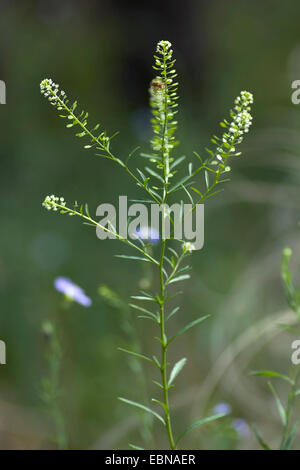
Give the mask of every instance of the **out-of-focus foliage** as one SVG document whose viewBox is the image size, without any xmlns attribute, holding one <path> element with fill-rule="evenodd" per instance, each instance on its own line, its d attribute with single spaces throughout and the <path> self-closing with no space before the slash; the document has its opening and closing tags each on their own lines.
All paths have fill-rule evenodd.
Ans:
<svg viewBox="0 0 300 470">
<path fill-rule="evenodd" d="M 41 326 L 45 319 L 58 319 L 64 332 L 63 353 L 63 371 L 64 407 L 71 446 L 75 448 L 126 448 L 129 441 L 137 436 L 142 417 L 128 418 L 128 410 L 115 400 L 118 395 L 127 395 L 137 377 L 116 347 L 131 341 L 124 329 L 129 313 L 99 296 L 98 285 L 105 284 L 125 302 L 137 286 L 144 288 L 152 282 L 151 274 L 113 258 L 117 249 L 114 241 L 100 242 L 91 230 L 71 220 L 49 216 L 40 206 L 44 194 L 63 193 L 68 200 L 89 199 L 91 212 L 102 202 L 116 202 L 119 194 L 135 195 L 119 169 L 81 149 L 41 99 L 38 85 L 43 77 L 50 76 L 80 97 L 82 106 L 89 109 L 91 121 L 100 122 L 110 136 L 119 128 L 120 136 L 113 141 L 116 155 L 128 155 L 137 142 L 146 153 L 151 130 L 148 103 L 148 90 L 152 74 L 149 58 L 158 39 L 169 39 L 176 49 L 181 101 L 179 140 L 184 143 L 185 153 L 207 146 L 215 126 L 241 89 L 250 90 L 256 96 L 252 134 L 243 146 L 243 155 L 232 169 L 232 183 L 222 196 L 206 205 L 204 248 L 193 257 L 193 277 L 182 298 L 181 312 L 175 320 L 177 329 L 188 322 L 186 316 L 212 314 L 211 319 L 192 335 L 192 340 L 180 339 L 189 361 L 173 400 L 178 424 L 192 422 L 219 401 L 228 401 L 232 407 L 232 421 L 241 417 L 249 423 L 256 422 L 269 444 L 278 440 L 280 421 L 263 383 L 248 376 L 249 370 L 273 369 L 286 372 L 290 364 L 291 334 L 276 328 L 276 323 L 293 322 L 294 315 L 287 309 L 280 279 L 280 261 L 282 248 L 287 245 L 293 248 L 293 272 L 297 272 L 299 260 L 299 200 L 300 109 L 291 103 L 291 81 L 300 78 L 300 37 L 298 21 L 300 6 L 293 0 L 241 1 L 195 1 L 157 4 L 134 1 L 47 2 L 43 0 L 22 2 L 2 0 L 1 7 L 0 79 L 7 83 L 7 105 L 0 105 L 1 135 L 1 199 L 0 291 L 1 295 L 0 336 L 7 343 L 7 366 L 0 366 L 0 448 L 46 448 L 52 424 L 43 413 L 40 397 L 40 380 L 47 372 Z M 226 425 L 211 424 L 208 429 L 186 437 L 183 445 L 190 448 L 258 447 L 254 436 L 236 435 L 229 416 Z M 54 277 L 68 276 L 83 288 L 94 303 L 88 310 L 74 304 L 66 311 L 53 285 Z M 153 332 L 142 327 L 136 319 L 138 335 L 145 347 Z M 174 362 L 181 356 L 179 350 L 169 349 Z M 158 435 L 156 445 L 167 445 Z M 300 441 L 297 435 L 293 447 L 299 449 Z"/>
</svg>

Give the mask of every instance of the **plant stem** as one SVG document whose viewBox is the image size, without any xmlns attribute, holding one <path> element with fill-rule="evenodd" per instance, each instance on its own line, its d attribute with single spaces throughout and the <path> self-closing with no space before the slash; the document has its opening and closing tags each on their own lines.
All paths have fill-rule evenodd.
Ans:
<svg viewBox="0 0 300 470">
<path fill-rule="evenodd" d="M 160 297 L 159 301 L 160 309 L 160 329 L 161 351 L 161 378 L 162 382 L 164 403 L 165 419 L 165 424 L 168 436 L 170 447 L 174 451 L 176 447 L 173 436 L 172 430 L 170 413 L 168 392 L 167 371 L 167 338 L 165 332 L 165 313 L 164 309 L 165 299 L 165 285 L 163 275 L 163 266 L 166 240 L 162 240 L 159 270 L 160 282 Z"/>
<path fill-rule="evenodd" d="M 128 167 L 126 164 L 117 158 L 112 154 L 107 146 L 105 147 L 101 140 L 97 137 L 91 132 L 80 118 L 73 112 L 71 108 L 68 107 L 62 99 L 53 92 L 53 90 L 49 89 L 52 96 L 55 96 L 61 107 L 65 109 L 69 116 L 72 116 L 74 120 L 90 138 L 92 143 L 95 143 L 99 145 L 99 149 L 101 149 L 107 153 L 106 158 L 108 158 L 115 162 L 125 169 L 128 175 L 136 182 L 138 186 L 144 189 L 147 193 L 156 203 L 160 202 L 152 192 L 143 184 Z"/>
<path fill-rule="evenodd" d="M 295 377 L 294 383 L 291 388 L 289 394 L 287 407 L 286 412 L 286 424 L 285 424 L 282 438 L 280 446 L 280 450 L 284 449 L 290 430 L 290 420 L 295 398 L 300 377 L 300 368 L 299 366 Z"/>
<path fill-rule="evenodd" d="M 43 399 L 53 420 L 55 429 L 55 441 L 59 450 L 66 450 L 68 447 L 68 440 L 65 427 L 65 422 L 60 403 L 60 390 L 61 368 L 62 352 L 60 342 L 55 329 L 52 336 L 49 340 L 50 341 L 49 348 L 47 355 L 49 371 L 49 375 L 45 380 L 43 390 Z"/>
</svg>

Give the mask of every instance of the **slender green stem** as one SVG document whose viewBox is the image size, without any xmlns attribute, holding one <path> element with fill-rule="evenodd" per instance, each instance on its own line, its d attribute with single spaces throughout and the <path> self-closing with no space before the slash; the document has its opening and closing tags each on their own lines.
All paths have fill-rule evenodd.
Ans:
<svg viewBox="0 0 300 470">
<path fill-rule="evenodd" d="M 286 413 L 286 421 L 280 446 L 280 450 L 283 450 L 286 444 L 289 435 L 290 429 L 291 414 L 293 407 L 298 387 L 298 383 L 300 378 L 300 367 L 298 367 L 294 382 L 291 388 L 289 393 L 287 406 Z"/>
<path fill-rule="evenodd" d="M 73 215 L 76 215 L 82 218 L 87 221 L 92 225 L 98 226 L 99 227 L 106 232 L 109 233 L 115 237 L 115 238 L 124 243 L 135 249 L 142 254 L 151 262 L 154 264 L 159 265 L 158 261 L 157 261 L 151 256 L 147 253 L 147 251 L 142 249 L 126 238 L 123 237 L 115 231 L 111 230 L 106 227 L 103 226 L 90 217 L 85 215 L 82 213 L 75 210 L 62 205 L 58 203 L 55 203 L 55 206 L 59 209 Z"/>
<path fill-rule="evenodd" d="M 143 188 L 146 192 L 156 203 L 160 202 L 155 196 L 134 174 L 128 167 L 126 164 L 112 154 L 108 147 L 104 145 L 102 141 L 94 135 L 73 111 L 65 103 L 59 96 L 55 95 L 52 89 L 49 89 L 49 92 L 54 96 L 55 96 L 61 107 L 65 109 L 69 116 L 72 116 L 74 120 L 90 138 L 92 143 L 95 143 L 99 145 L 99 148 L 106 152 L 107 155 L 105 157 L 110 159 L 117 163 L 124 168 L 128 175 L 136 182 L 139 187 Z"/>
<path fill-rule="evenodd" d="M 49 370 L 48 377 L 44 378 L 42 392 L 43 400 L 53 420 L 55 429 L 55 441 L 59 450 L 66 450 L 68 447 L 68 440 L 66 432 L 64 415 L 60 404 L 61 372 L 62 351 L 56 330 L 54 330 L 53 335 L 50 339 L 49 350 L 47 353 L 47 357 Z"/>
<path fill-rule="evenodd" d="M 164 309 L 165 299 L 165 285 L 163 275 L 163 266 L 166 240 L 162 240 L 159 270 L 160 284 L 160 296 L 159 300 L 160 310 L 160 330 L 161 352 L 161 378 L 162 382 L 164 403 L 165 419 L 165 424 L 168 436 L 170 447 L 172 450 L 176 449 L 176 445 L 174 441 L 171 422 L 169 402 L 168 391 L 167 370 L 167 349 L 168 345 L 167 338 L 165 332 L 165 313 Z"/>
</svg>

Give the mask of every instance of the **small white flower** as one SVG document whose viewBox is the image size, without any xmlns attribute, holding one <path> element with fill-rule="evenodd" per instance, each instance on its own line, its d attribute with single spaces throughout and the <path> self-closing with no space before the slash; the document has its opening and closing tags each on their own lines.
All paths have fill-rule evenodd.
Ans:
<svg viewBox="0 0 300 470">
<path fill-rule="evenodd" d="M 59 91 L 59 85 L 53 82 L 53 80 L 48 78 L 49 79 L 44 79 L 40 84 L 40 88 L 41 92 L 49 101 L 53 106 L 58 106 L 60 103 L 60 101 L 65 101 L 66 97 L 66 95 L 64 91 Z M 60 93 L 60 99 L 58 95 L 59 95 Z"/>
<path fill-rule="evenodd" d="M 188 252 L 190 253 L 195 250 L 195 245 L 190 242 L 184 242 L 183 246 L 183 250 L 184 252 Z"/>
<path fill-rule="evenodd" d="M 60 198 L 52 194 L 51 196 L 46 196 L 42 204 L 47 210 L 51 210 L 56 211 L 59 209 L 62 209 L 62 205 L 64 207 L 66 206 L 66 202 L 64 202 L 64 198 L 62 197 L 60 197 Z"/>
</svg>

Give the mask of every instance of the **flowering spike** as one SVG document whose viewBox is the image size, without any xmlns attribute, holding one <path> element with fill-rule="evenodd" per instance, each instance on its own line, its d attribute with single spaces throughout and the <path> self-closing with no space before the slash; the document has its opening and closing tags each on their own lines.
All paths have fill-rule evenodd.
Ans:
<svg viewBox="0 0 300 470">
<path fill-rule="evenodd" d="M 153 116 L 152 121 L 152 125 L 154 136 L 151 142 L 154 153 L 152 161 L 154 161 L 159 169 L 163 171 L 164 175 L 165 185 L 167 185 L 169 180 L 173 175 L 170 170 L 170 164 L 173 160 L 170 156 L 171 151 L 178 143 L 175 139 L 174 134 L 177 128 L 177 122 L 173 119 L 177 111 L 177 83 L 173 82 L 177 75 L 173 67 L 175 62 L 172 58 L 173 52 L 170 41 L 160 41 L 157 45 L 156 53 L 159 54 L 154 56 L 155 64 L 153 68 L 159 73 L 152 81 L 150 85 L 150 104 Z"/>
<path fill-rule="evenodd" d="M 220 162 L 219 165 L 222 170 L 229 171 L 231 170 L 224 166 L 229 156 L 240 155 L 236 153 L 236 146 L 242 142 L 244 134 L 248 132 L 252 122 L 252 117 L 250 113 L 253 102 L 253 97 L 252 93 L 245 91 L 241 91 L 240 95 L 235 99 L 234 104 L 235 104 L 234 108 L 230 113 L 231 121 L 229 124 L 225 119 L 221 124 L 222 128 L 227 128 L 227 131 L 223 133 L 221 140 L 212 139 L 213 144 L 218 142 L 215 155 L 212 153 L 215 158 Z"/>
<path fill-rule="evenodd" d="M 60 111 L 62 109 L 61 104 L 66 102 L 66 95 L 64 91 L 59 89 L 59 85 L 53 82 L 53 80 L 48 78 L 49 79 L 44 79 L 40 84 L 40 88 L 42 95 L 43 95 L 49 100 L 52 105 L 57 107 Z"/>
<path fill-rule="evenodd" d="M 65 202 L 63 197 L 58 197 L 54 195 L 50 195 L 52 196 L 46 196 L 42 204 L 43 208 L 44 206 L 47 210 L 51 210 L 56 211 L 65 207 L 66 206 L 66 202 Z"/>
</svg>

